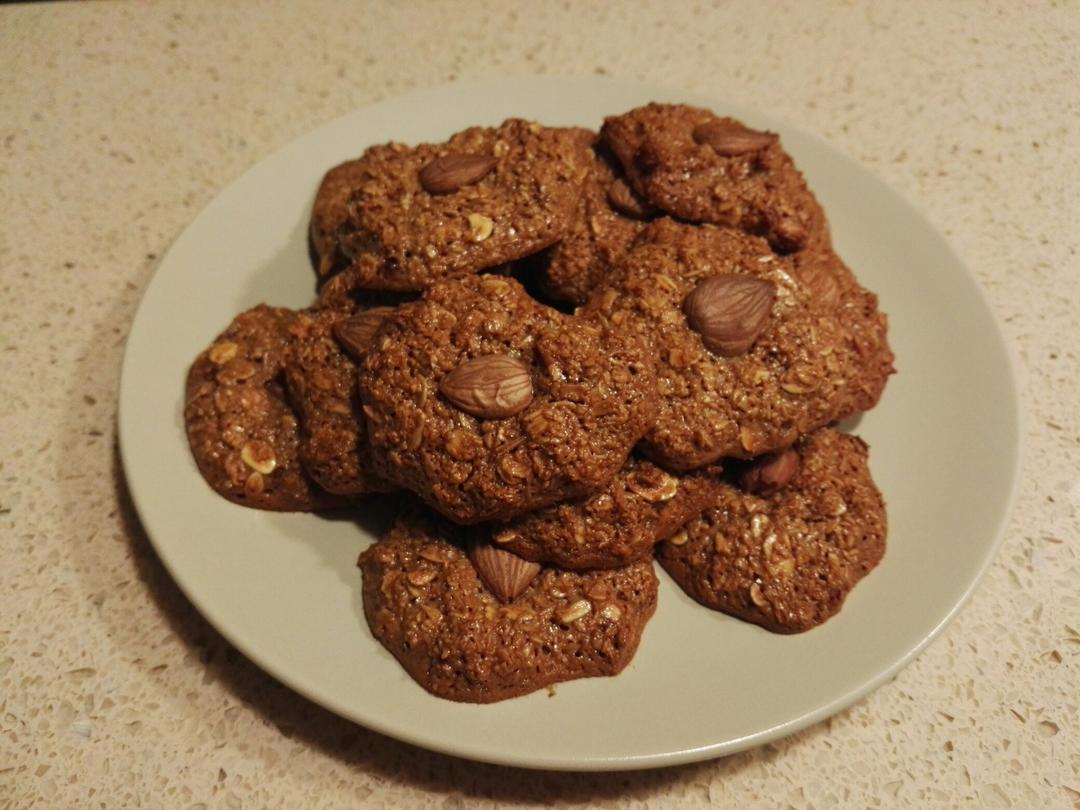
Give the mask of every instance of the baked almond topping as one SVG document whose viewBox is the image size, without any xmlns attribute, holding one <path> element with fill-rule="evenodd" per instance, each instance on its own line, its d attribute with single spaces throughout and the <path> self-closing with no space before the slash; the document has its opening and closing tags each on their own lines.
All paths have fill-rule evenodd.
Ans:
<svg viewBox="0 0 1080 810">
<path fill-rule="evenodd" d="M 333 327 L 334 336 L 345 351 L 355 360 L 360 360 L 369 349 L 376 332 L 388 315 L 393 311 L 393 307 L 375 307 L 357 313 L 347 319 L 335 323 Z"/>
<path fill-rule="evenodd" d="M 432 160 L 419 171 L 419 183 L 428 192 L 434 194 L 443 194 L 452 193 L 464 187 L 479 182 L 496 166 L 498 160 L 489 156 L 452 153 Z"/>
<path fill-rule="evenodd" d="M 806 288 L 811 298 L 826 308 L 833 308 L 839 303 L 841 295 L 840 283 L 823 263 L 810 261 L 796 265 L 794 272 L 797 280 Z"/>
<path fill-rule="evenodd" d="M 485 542 L 474 544 L 470 549 L 469 556 L 480 578 L 492 593 L 503 603 L 509 603 L 526 589 L 541 570 L 540 564 L 528 561 L 504 549 Z"/>
<path fill-rule="evenodd" d="M 693 129 L 692 136 L 696 143 L 709 146 L 721 156 L 736 156 L 763 149 L 775 142 L 778 137 L 774 134 L 750 129 L 733 122 L 715 121 L 699 125 Z"/>
<path fill-rule="evenodd" d="M 752 276 L 737 274 L 724 274 L 711 277 L 701 282 L 684 300 L 684 309 L 689 325 L 700 335 L 707 349 L 717 355 L 731 357 L 742 354 L 749 350 L 767 323 L 776 294 L 775 284 Z"/>
<path fill-rule="evenodd" d="M 529 368 L 521 361 L 507 355 L 485 355 L 462 363 L 442 378 L 439 384 L 440 392 L 456 407 L 474 416 L 489 419 L 509 417 L 523 411 L 532 401 L 534 392 Z"/>
<path fill-rule="evenodd" d="M 782 450 L 759 457 L 741 475 L 740 482 L 744 490 L 754 494 L 765 495 L 770 494 L 786 487 L 798 472 L 800 465 L 800 457 L 797 451 L 792 448 Z"/>
</svg>

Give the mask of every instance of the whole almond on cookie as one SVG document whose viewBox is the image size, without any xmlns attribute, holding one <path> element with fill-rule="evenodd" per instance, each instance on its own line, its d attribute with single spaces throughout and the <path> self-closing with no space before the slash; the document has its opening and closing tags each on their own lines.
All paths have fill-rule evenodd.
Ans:
<svg viewBox="0 0 1080 810">
<path fill-rule="evenodd" d="M 346 319 L 335 323 L 333 327 L 333 335 L 345 351 L 355 360 L 360 360 L 367 351 L 378 328 L 389 314 L 394 311 L 392 307 L 375 307 L 357 313 Z"/>
<path fill-rule="evenodd" d="M 838 305 L 842 296 L 840 284 L 833 272 L 821 262 L 809 261 L 795 265 L 794 274 L 796 278 L 808 292 L 811 298 L 822 307 L 831 309 Z"/>
<path fill-rule="evenodd" d="M 743 489 L 753 494 L 768 495 L 786 487 L 798 472 L 801 462 L 798 452 L 791 447 L 759 457 L 740 475 L 740 483 Z"/>
<path fill-rule="evenodd" d="M 741 155 L 765 148 L 777 140 L 777 136 L 771 133 L 753 130 L 732 121 L 715 121 L 699 125 L 693 129 L 692 136 L 696 143 L 710 146 L 719 155 L 728 157 Z"/>
<path fill-rule="evenodd" d="M 471 185 L 481 180 L 495 167 L 497 160 L 490 156 L 453 153 L 431 160 L 419 171 L 419 179 L 421 186 L 427 191 L 433 194 L 445 194 L 454 192 L 465 186 Z"/>
<path fill-rule="evenodd" d="M 806 226 L 794 215 L 781 218 L 773 227 L 770 242 L 778 249 L 784 252 L 796 251 L 804 247 L 809 237 Z"/>
<path fill-rule="evenodd" d="M 479 576 L 491 592 L 503 603 L 509 603 L 524 591 L 540 571 L 541 567 L 539 563 L 528 561 L 511 552 L 482 541 L 471 546 L 469 552 L 470 559 Z"/>
<path fill-rule="evenodd" d="M 689 325 L 700 334 L 705 347 L 715 354 L 727 357 L 737 356 L 749 350 L 767 323 L 776 293 L 775 285 L 768 281 L 751 276 L 738 274 L 723 274 L 703 280 L 684 300 L 684 309 Z"/>
<path fill-rule="evenodd" d="M 495 354 L 482 356 L 466 361 L 445 375 L 439 383 L 439 390 L 452 404 L 469 414 L 482 418 L 503 418 L 519 413 L 529 405 L 533 398 L 533 388 L 529 367 L 509 355 Z"/>
</svg>

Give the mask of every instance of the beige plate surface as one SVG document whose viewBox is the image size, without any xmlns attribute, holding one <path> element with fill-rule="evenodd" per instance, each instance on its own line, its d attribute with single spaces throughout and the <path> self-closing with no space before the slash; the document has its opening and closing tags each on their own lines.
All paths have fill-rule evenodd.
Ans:
<svg viewBox="0 0 1080 810">
<path fill-rule="evenodd" d="M 912 207 L 864 169 L 822 142 L 757 112 L 667 89 L 596 79 L 526 78 L 455 85 L 378 103 L 319 128 L 261 162 L 219 194 L 172 245 L 145 294 L 130 334 L 122 375 L 119 422 L 124 468 L 141 519 L 165 566 L 203 615 L 245 654 L 297 692 L 365 726 L 422 746 L 475 759 L 532 767 L 585 770 L 651 767 L 714 757 L 764 743 L 826 718 L 885 681 L 926 645 L 962 605 L 993 556 L 1013 497 L 1018 461 L 1018 402 L 1009 358 L 997 326 L 974 280 L 944 239 Z M 356 556 L 372 540 L 370 513 L 354 520 L 264 513 L 229 504 L 205 487 L 188 453 L 181 417 L 183 383 L 188 363 L 238 312 L 259 302 L 299 307 L 311 302 L 314 284 L 304 238 L 313 194 L 324 170 L 375 142 L 441 140 L 459 129 L 521 115 L 549 124 L 599 126 L 603 117 L 652 100 L 696 102 L 780 133 L 829 213 L 839 252 L 882 300 L 899 368 L 880 405 L 854 428 L 872 445 L 872 469 L 889 505 L 890 537 L 884 563 L 854 591 L 840 616 L 803 636 L 781 637 L 696 606 L 663 575 L 659 607 L 631 667 L 618 677 L 562 684 L 553 698 L 543 692 L 489 706 L 457 704 L 431 697 L 411 681 L 372 637 L 363 619 Z"/>
</svg>

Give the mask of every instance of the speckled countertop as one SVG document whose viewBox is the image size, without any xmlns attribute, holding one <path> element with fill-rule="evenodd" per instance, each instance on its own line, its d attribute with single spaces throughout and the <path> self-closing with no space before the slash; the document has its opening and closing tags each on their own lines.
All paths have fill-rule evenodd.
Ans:
<svg viewBox="0 0 1080 810">
<path fill-rule="evenodd" d="M 516 805 L 885 807 L 889 806 L 1070 807 L 1080 802 L 1080 361 L 1080 7 L 1074 2 L 958 2 L 482 3 L 186 2 L 43 4 L 0 7 L 0 621 L 0 807 L 209 808 Z M 909 668 L 853 708 L 786 740 L 726 759 L 657 771 L 586 775 L 517 771 L 424 752 L 353 725 L 293 694 L 240 656 L 196 613 L 162 569 L 125 498 L 115 445 L 117 384 L 125 335 L 158 258 L 201 207 L 241 172 L 304 131 L 374 100 L 454 79 L 529 73 L 604 74 L 685 88 L 772 112 L 854 156 L 923 209 L 975 271 L 1016 355 L 1025 412 L 1026 451 L 1019 497 L 997 560 L 960 617 Z"/>
</svg>

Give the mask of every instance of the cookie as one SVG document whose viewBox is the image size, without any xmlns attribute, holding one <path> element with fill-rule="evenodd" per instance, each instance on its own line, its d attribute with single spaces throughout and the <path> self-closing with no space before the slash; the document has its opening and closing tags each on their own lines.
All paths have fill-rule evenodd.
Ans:
<svg viewBox="0 0 1080 810">
<path fill-rule="evenodd" d="M 536 303 L 514 279 L 485 275 L 444 282 L 429 289 L 419 301 L 399 307 L 383 324 L 376 344 L 359 366 L 358 386 L 368 421 L 373 467 L 379 476 L 414 492 L 435 509 L 460 524 L 504 519 L 601 488 L 619 471 L 636 441 L 653 425 L 656 406 L 656 377 L 651 355 L 631 331 L 613 327 L 601 318 L 569 317 Z"/>
<path fill-rule="evenodd" d="M 633 188 L 651 204 L 684 220 L 735 227 L 766 238 L 776 250 L 789 253 L 810 245 L 828 246 L 829 238 L 826 216 L 776 134 L 752 130 L 734 119 L 718 117 L 708 110 L 691 106 L 654 103 L 605 119 L 600 135 L 620 161 Z"/>
<path fill-rule="evenodd" d="M 725 457 L 748 458 L 792 444 L 801 434 L 874 406 L 893 370 L 884 315 L 878 311 L 876 297 L 839 272 L 829 278 L 837 284 L 836 300 L 827 306 L 816 299 L 818 294 L 801 281 L 792 258 L 774 254 L 764 240 L 732 229 L 684 224 L 665 219 L 650 223 L 605 289 L 594 296 L 582 311 L 601 314 L 618 327 L 636 330 L 660 352 L 657 361 L 660 399 L 656 425 L 643 437 L 642 452 L 670 470 L 689 470 Z"/>
<path fill-rule="evenodd" d="M 349 263 L 348 257 L 342 252 L 339 235 L 346 231 L 350 219 L 349 198 L 365 177 L 365 164 L 359 160 L 350 160 L 332 168 L 324 176 L 315 195 L 309 229 L 310 246 L 316 258 L 316 267 L 319 278 L 328 278 L 343 270 Z"/>
<path fill-rule="evenodd" d="M 645 626 L 655 610 L 658 584 L 651 561 L 642 561 L 620 569 L 580 573 L 544 568 L 510 604 L 502 603 L 484 584 L 466 553 L 461 529 L 444 521 L 413 517 L 400 520 L 388 534 L 360 555 L 364 612 L 372 633 L 422 687 L 439 697 L 483 704 L 525 694 L 556 683 L 578 678 L 615 675 L 624 669 L 633 657 Z"/>
<path fill-rule="evenodd" d="M 353 354 L 359 353 L 362 343 L 369 343 L 382 314 L 387 310 L 369 310 L 353 315 L 340 310 L 320 309 L 298 312 L 289 325 L 292 349 L 284 370 L 288 397 L 299 418 L 301 431 L 300 457 L 306 471 L 318 485 L 329 492 L 345 496 L 357 496 L 393 488 L 372 474 L 366 459 L 366 427 L 355 385 L 356 366 L 341 344 L 342 337 Z"/>
<path fill-rule="evenodd" d="M 812 433 L 794 445 L 799 460 L 786 485 L 771 494 L 755 494 L 730 483 L 722 489 L 711 507 L 674 537 L 657 547 L 657 560 L 685 592 L 702 604 L 778 633 L 797 633 L 811 629 L 835 615 L 854 586 L 880 562 L 885 550 L 887 526 L 884 502 L 870 475 L 867 446 L 861 439 L 825 428 Z"/>
<path fill-rule="evenodd" d="M 424 144 L 414 147 L 393 143 L 371 147 L 360 158 L 330 170 L 317 193 L 310 229 L 321 273 L 353 269 L 356 285 L 367 288 L 400 291 L 420 291 L 438 280 L 470 274 L 535 253 L 559 240 L 567 231 L 577 204 L 577 189 L 587 169 L 588 154 L 583 150 L 577 130 L 548 128 L 512 118 L 496 128 L 471 128 L 458 133 L 444 144 Z"/>
<path fill-rule="evenodd" d="M 638 198 L 617 175 L 612 165 L 613 159 L 595 151 L 596 135 L 582 129 L 583 150 L 591 156 L 588 166 L 588 173 L 582 182 L 577 212 L 566 235 L 549 250 L 548 261 L 539 274 L 539 286 L 545 296 L 555 301 L 577 306 L 583 304 L 594 290 L 603 283 L 616 261 L 624 255 L 654 210 Z"/>
<path fill-rule="evenodd" d="M 231 501 L 256 508 L 280 511 L 307 511 L 339 505 L 340 499 L 321 490 L 305 472 L 300 460 L 300 436 L 297 418 L 288 401 L 282 380 L 283 371 L 291 355 L 292 340 L 289 330 L 297 316 L 291 310 L 260 305 L 237 316 L 223 333 L 196 358 L 187 375 L 184 420 L 191 450 L 202 476 L 215 491 Z"/>
<path fill-rule="evenodd" d="M 701 513 L 721 485 L 716 470 L 702 471 L 681 476 L 671 475 L 648 461 L 632 457 L 607 487 L 597 493 L 528 513 L 510 522 L 494 526 L 491 531 L 492 543 L 529 560 L 545 562 L 571 571 L 618 567 L 650 557 L 655 544 L 670 537 L 684 524 Z"/>
<path fill-rule="evenodd" d="M 372 290 L 361 286 L 359 282 L 359 271 L 352 267 L 320 280 L 316 302 L 318 308 L 332 309 L 350 312 L 377 306 L 395 306 L 419 298 L 416 292 L 399 292 Z"/>
</svg>

